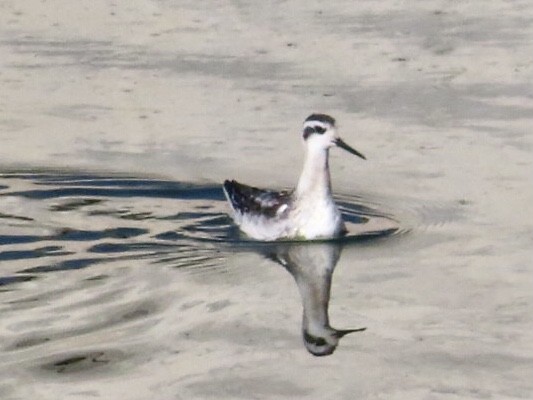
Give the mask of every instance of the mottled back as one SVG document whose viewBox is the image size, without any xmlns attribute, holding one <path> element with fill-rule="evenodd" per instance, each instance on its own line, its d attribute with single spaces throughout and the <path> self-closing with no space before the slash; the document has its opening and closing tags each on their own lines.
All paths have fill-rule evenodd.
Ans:
<svg viewBox="0 0 533 400">
<path fill-rule="evenodd" d="M 254 187 L 238 183 L 234 180 L 224 182 L 224 190 L 234 210 L 242 214 L 254 214 L 272 218 L 281 215 L 289 208 L 290 202 L 290 197 L 291 193 L 287 191 L 279 191 L 264 190 Z"/>
</svg>

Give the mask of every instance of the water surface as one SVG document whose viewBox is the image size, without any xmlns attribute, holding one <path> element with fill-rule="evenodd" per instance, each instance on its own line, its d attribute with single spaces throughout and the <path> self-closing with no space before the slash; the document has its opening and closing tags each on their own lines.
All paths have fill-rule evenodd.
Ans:
<svg viewBox="0 0 533 400">
<path fill-rule="evenodd" d="M 531 1 L 408 2 L 351 0 L 262 3 L 227 0 L 217 3 L 216 12 L 195 1 L 69 2 L 4 0 L 0 5 L 0 399 L 147 399 L 264 398 L 295 399 L 531 399 L 533 391 L 532 238 L 533 102 L 531 95 L 533 12 Z M 334 189 L 353 235 L 340 243 L 262 245 L 242 239 L 229 220 L 219 184 L 228 178 L 264 188 L 289 188 L 296 182 L 302 158 L 300 126 L 311 112 L 325 112 L 337 118 L 340 136 L 368 157 L 364 162 L 332 149 L 330 163 Z M 367 328 L 341 337 L 335 332 Z"/>
<path fill-rule="evenodd" d="M 344 247 L 363 246 L 406 234 L 411 227 L 395 216 L 360 196 L 340 196 L 338 200 L 350 233 L 341 240 L 310 243 L 286 242 L 258 242 L 242 237 L 226 213 L 228 209 L 220 185 L 205 185 L 120 175 L 103 175 L 53 171 L 37 172 L 13 172 L 0 174 L 1 231 L 0 236 L 0 295 L 3 319 L 1 369 L 55 382 L 65 374 L 92 379 L 133 374 L 144 357 L 165 358 L 174 353 L 179 364 L 182 357 L 200 357 L 199 364 L 225 353 L 241 352 L 243 346 L 264 353 L 308 350 L 313 355 L 331 355 L 346 332 L 331 327 L 328 316 L 332 276 Z M 269 293 L 276 293 L 278 300 L 270 311 L 255 309 L 253 302 L 269 303 Z M 297 312 L 287 312 L 280 304 L 285 302 L 290 310 L 304 309 L 301 323 Z M 7 383 L 2 387 L 7 396 L 14 388 Z M 412 212 L 410 224 L 416 220 Z M 300 292 L 300 301 L 293 295 Z M 291 284 L 291 274 L 297 285 Z"/>
</svg>

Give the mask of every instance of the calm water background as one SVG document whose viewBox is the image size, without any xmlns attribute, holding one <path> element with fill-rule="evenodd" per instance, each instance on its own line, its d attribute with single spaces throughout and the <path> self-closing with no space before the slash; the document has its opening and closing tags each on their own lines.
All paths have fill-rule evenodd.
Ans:
<svg viewBox="0 0 533 400">
<path fill-rule="evenodd" d="M 273 6 L 230 1 L 219 4 L 139 0 L 120 5 L 102 0 L 82 5 L 67 2 L 5 1 L 0 6 L 0 399 L 158 398 L 505 399 L 530 399 L 533 393 L 532 238 L 533 171 L 531 127 L 533 122 L 533 8 L 529 1 L 453 3 L 434 1 L 407 4 L 392 2 L 281 2 Z M 299 133 L 301 121 L 312 111 L 329 112 L 337 118 L 343 138 L 367 156 L 366 163 L 334 150 L 331 161 L 335 189 L 354 235 L 372 233 L 343 243 L 335 266 L 300 270 L 279 263 L 293 248 L 271 248 L 241 240 L 231 223 L 219 184 L 225 177 L 274 188 L 289 188 L 298 177 L 302 154 Z M 302 342 L 302 287 L 330 289 L 329 321 L 334 328 L 368 328 L 344 337 L 330 357 L 312 357 Z"/>
</svg>

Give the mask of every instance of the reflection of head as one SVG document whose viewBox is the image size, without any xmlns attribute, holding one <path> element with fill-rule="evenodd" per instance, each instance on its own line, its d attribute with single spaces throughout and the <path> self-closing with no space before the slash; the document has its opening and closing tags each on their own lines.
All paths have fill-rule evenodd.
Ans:
<svg viewBox="0 0 533 400">
<path fill-rule="evenodd" d="M 338 344 L 338 339 L 333 335 L 316 336 L 312 335 L 307 331 L 303 329 L 303 337 L 305 346 L 309 352 L 315 356 L 323 356 L 332 354 L 336 348 Z"/>
<path fill-rule="evenodd" d="M 321 356 L 330 355 L 335 351 L 340 339 L 347 334 L 354 332 L 360 332 L 365 330 L 366 328 L 353 329 L 347 330 L 336 330 L 330 327 L 324 327 L 322 332 L 316 336 L 303 329 L 303 337 L 305 346 L 308 351 L 315 356 Z"/>
</svg>

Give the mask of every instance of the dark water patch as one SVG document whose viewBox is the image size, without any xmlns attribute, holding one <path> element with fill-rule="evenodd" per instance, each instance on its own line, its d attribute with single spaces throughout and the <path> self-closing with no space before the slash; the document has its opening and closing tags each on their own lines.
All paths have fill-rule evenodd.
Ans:
<svg viewBox="0 0 533 400">
<path fill-rule="evenodd" d="M 79 258 L 81 259 L 76 259 L 61 261 L 50 265 L 46 265 L 28 268 L 19 272 L 26 273 L 41 273 L 59 271 L 71 270 L 82 269 L 97 263 L 106 262 L 112 261 L 111 260 L 99 258 Z"/>
<path fill-rule="evenodd" d="M 215 208 L 211 205 L 197 205 L 193 207 L 195 208 L 193 209 L 203 210 Z"/>
<path fill-rule="evenodd" d="M 43 240 L 43 236 L 29 235 L 0 235 L 0 246 L 5 245 L 21 244 L 38 242 L 42 240 Z"/>
<path fill-rule="evenodd" d="M 65 251 L 61 251 L 63 247 L 55 246 L 48 246 L 29 250 L 16 250 L 4 251 L 0 252 L 0 261 L 11 261 L 25 259 L 30 259 L 47 257 L 54 256 L 64 256 L 74 254 L 71 252 Z"/>
<path fill-rule="evenodd" d="M 41 364 L 39 368 L 44 371 L 48 372 L 52 372 L 60 374 L 68 374 L 81 373 L 103 368 L 113 363 L 116 363 L 123 360 L 125 356 L 123 352 L 116 350 L 109 350 L 105 351 L 93 350 L 95 351 L 81 352 L 58 355 L 52 358 L 52 360 Z"/>
<path fill-rule="evenodd" d="M 180 240 L 186 238 L 186 236 L 185 235 L 175 231 L 166 231 L 168 232 L 163 232 L 152 236 L 156 239 L 162 240 L 175 241 Z"/>
<path fill-rule="evenodd" d="M 93 253 L 117 253 L 140 252 L 156 252 L 164 250 L 169 251 L 175 251 L 181 247 L 175 244 L 171 244 L 154 242 L 143 242 L 141 243 L 100 243 L 91 247 L 86 251 Z"/>
<path fill-rule="evenodd" d="M 136 228 L 118 227 L 120 228 L 112 228 L 99 231 L 77 230 L 66 228 L 59 231 L 57 235 L 49 238 L 62 241 L 92 241 L 109 238 L 123 239 L 127 239 L 139 236 L 150 232 L 146 229 Z"/>
<path fill-rule="evenodd" d="M 108 198 L 130 198 L 134 197 L 200 200 L 224 200 L 221 185 L 201 185 L 153 179 L 144 179 L 98 176 L 94 175 L 46 174 L 23 174 L 9 173 L 0 175 L 1 179 L 16 179 L 27 180 L 34 186 L 55 186 L 49 189 L 37 189 L 19 190 L 3 192 L 0 196 L 8 195 L 43 200 L 56 198 L 73 197 L 67 204 L 74 204 L 74 206 L 86 206 L 88 202 L 93 205 Z"/>
<path fill-rule="evenodd" d="M 100 203 L 104 200 L 101 199 L 91 198 L 80 198 L 82 199 L 77 199 L 65 202 L 61 204 L 56 204 L 51 206 L 50 209 L 52 211 L 70 211 L 78 209 L 83 207 L 92 205 Z"/>
<path fill-rule="evenodd" d="M 10 219 L 22 221 L 34 221 L 34 219 L 30 217 L 14 215 L 9 214 L 5 214 L 0 212 L 0 219 Z"/>
<path fill-rule="evenodd" d="M 0 287 L 4 287 L 13 284 L 23 282 L 27 282 L 35 279 L 35 276 L 28 275 L 24 276 L 21 276 L 17 275 L 15 276 L 8 276 L 0 277 Z M 0 289 L 1 292 L 4 289 Z"/>
</svg>

